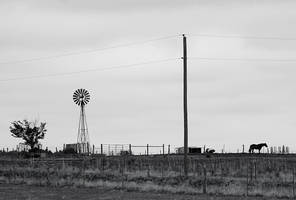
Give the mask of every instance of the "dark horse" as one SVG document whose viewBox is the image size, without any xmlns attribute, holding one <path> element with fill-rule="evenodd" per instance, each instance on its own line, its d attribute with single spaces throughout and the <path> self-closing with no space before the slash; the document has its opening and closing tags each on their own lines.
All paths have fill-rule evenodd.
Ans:
<svg viewBox="0 0 296 200">
<path fill-rule="evenodd" d="M 254 151 L 256 148 L 259 152 L 259 154 L 263 146 L 264 147 L 268 147 L 266 143 L 261 143 L 259 144 L 254 144 L 250 145 L 249 152 L 250 153 L 254 153 Z"/>
</svg>

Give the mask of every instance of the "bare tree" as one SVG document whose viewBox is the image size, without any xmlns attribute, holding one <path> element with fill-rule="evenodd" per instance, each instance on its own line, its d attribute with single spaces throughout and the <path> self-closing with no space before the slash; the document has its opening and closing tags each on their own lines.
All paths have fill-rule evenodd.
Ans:
<svg viewBox="0 0 296 200">
<path fill-rule="evenodd" d="M 31 151 L 33 151 L 36 149 L 38 149 L 38 144 L 40 139 L 44 139 L 45 134 L 47 131 L 45 128 L 46 123 L 45 122 L 41 122 L 39 126 L 38 125 L 37 121 L 31 122 L 28 121 L 28 120 L 25 120 L 21 121 L 15 121 L 10 124 L 12 124 L 10 127 L 10 133 L 11 131 L 13 137 L 20 138 L 22 138 L 25 142 L 26 145 L 30 146 Z"/>
</svg>

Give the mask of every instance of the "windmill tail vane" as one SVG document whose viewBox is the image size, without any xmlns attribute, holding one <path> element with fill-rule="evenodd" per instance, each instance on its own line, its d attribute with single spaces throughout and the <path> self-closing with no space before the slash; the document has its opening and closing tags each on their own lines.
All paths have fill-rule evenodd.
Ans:
<svg viewBox="0 0 296 200">
<path fill-rule="evenodd" d="M 90 143 L 89 139 L 87 123 L 86 121 L 85 106 L 88 102 L 89 104 L 90 96 L 89 92 L 85 89 L 78 89 L 74 92 L 73 96 L 73 100 L 79 107 L 80 105 L 80 114 L 78 130 L 77 143 L 77 152 L 85 154 L 90 152 Z"/>
</svg>

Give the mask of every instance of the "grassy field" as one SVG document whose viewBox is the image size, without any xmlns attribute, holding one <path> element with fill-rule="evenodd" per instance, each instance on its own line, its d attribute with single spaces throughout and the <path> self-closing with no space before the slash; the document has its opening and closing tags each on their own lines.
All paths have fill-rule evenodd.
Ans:
<svg viewBox="0 0 296 200">
<path fill-rule="evenodd" d="M 291 154 L 289 155 L 279 155 L 263 154 L 259 155 L 241 154 L 214 154 L 209 156 L 203 154 L 189 157 L 189 177 L 184 179 L 183 172 L 183 163 L 182 156 L 173 155 L 167 156 L 114 156 L 110 157 L 94 156 L 86 157 L 31 159 L 0 157 L 0 183 L 11 185 L 30 185 L 30 187 L 43 186 L 40 188 L 53 188 L 64 187 L 66 191 L 72 188 L 101 188 L 101 190 L 132 191 L 135 193 L 140 192 L 151 193 L 164 193 L 172 195 L 181 195 L 197 196 L 202 199 L 201 194 L 214 195 L 215 197 L 234 196 L 245 196 L 273 198 L 277 197 L 286 198 L 290 198 L 295 197 L 295 176 L 296 156 Z"/>
<path fill-rule="evenodd" d="M 71 200 L 75 199 L 84 200 L 174 200 L 172 199 L 181 200 L 241 200 L 263 200 L 265 199 L 272 200 L 277 198 L 257 197 L 224 196 L 212 195 L 197 195 L 179 194 L 163 193 L 139 192 L 133 191 L 119 190 L 100 188 L 88 188 L 58 187 L 46 187 L 36 186 L 20 185 L 4 184 L 0 184 L 0 200 L 57 200 L 61 199 L 66 200 Z M 284 200 L 286 198 L 280 198 Z"/>
</svg>

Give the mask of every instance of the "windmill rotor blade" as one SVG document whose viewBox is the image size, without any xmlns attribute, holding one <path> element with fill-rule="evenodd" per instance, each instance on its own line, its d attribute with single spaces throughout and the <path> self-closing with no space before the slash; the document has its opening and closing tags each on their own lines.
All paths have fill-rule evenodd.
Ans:
<svg viewBox="0 0 296 200">
<path fill-rule="evenodd" d="M 78 100 L 79 99 L 78 96 L 74 96 L 73 99 Z"/>
<path fill-rule="evenodd" d="M 86 105 L 90 100 L 90 94 L 86 89 L 80 88 L 76 90 L 75 91 L 73 94 L 73 100 L 76 104 L 80 106 L 82 105 Z"/>
</svg>

